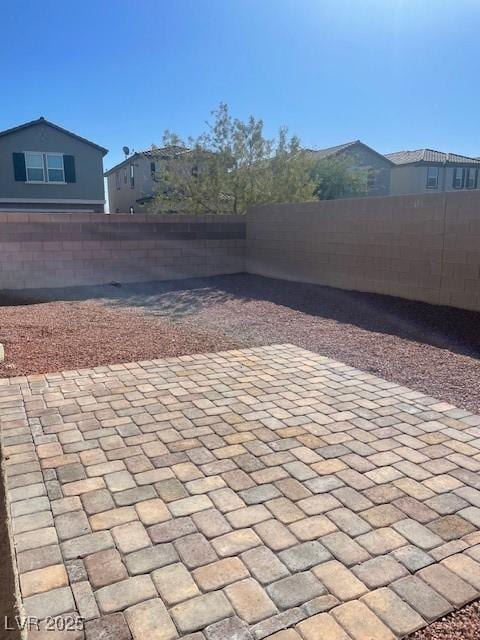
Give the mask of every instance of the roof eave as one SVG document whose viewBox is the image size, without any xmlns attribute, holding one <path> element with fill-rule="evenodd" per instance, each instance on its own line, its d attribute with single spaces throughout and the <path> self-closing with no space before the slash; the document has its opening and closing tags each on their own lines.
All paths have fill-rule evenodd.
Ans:
<svg viewBox="0 0 480 640">
<path fill-rule="evenodd" d="M 101 151 L 104 157 L 108 153 L 108 149 L 105 148 L 64 128 L 41 117 L 37 119 L 17 126 L 0 132 L 0 137 L 12 134 L 18 131 L 34 126 L 42 124 L 46 125 L 87 144 Z"/>
</svg>

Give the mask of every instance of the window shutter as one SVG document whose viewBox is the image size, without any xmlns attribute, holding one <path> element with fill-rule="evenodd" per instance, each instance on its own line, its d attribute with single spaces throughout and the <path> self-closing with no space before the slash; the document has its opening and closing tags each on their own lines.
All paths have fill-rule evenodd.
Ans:
<svg viewBox="0 0 480 640">
<path fill-rule="evenodd" d="M 27 179 L 26 172 L 25 158 L 24 153 L 12 153 L 13 157 L 14 175 L 16 181 L 26 182 Z"/>
<path fill-rule="evenodd" d="M 64 162 L 65 180 L 66 183 L 76 183 L 75 163 L 74 156 L 70 155 L 64 155 L 63 158 Z"/>
</svg>

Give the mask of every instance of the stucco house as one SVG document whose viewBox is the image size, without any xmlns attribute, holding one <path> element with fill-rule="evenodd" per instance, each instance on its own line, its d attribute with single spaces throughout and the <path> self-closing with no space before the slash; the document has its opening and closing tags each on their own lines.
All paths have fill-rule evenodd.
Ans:
<svg viewBox="0 0 480 640">
<path fill-rule="evenodd" d="M 326 158 L 337 158 L 346 161 L 353 171 L 364 177 L 364 196 L 382 196 L 389 195 L 390 189 L 390 171 L 394 165 L 392 161 L 359 140 L 355 140 L 347 143 L 336 146 L 318 150 L 308 150 L 312 157 L 319 160 Z"/>
<path fill-rule="evenodd" d="M 162 174 L 170 163 L 186 156 L 190 150 L 179 146 L 169 146 L 160 148 L 155 148 L 133 153 L 124 160 L 105 172 L 110 208 L 110 213 L 133 213 L 143 211 L 153 200 L 161 185 Z"/>
<path fill-rule="evenodd" d="M 0 211 L 33 212 L 104 212 L 105 198 L 103 172 L 103 158 L 108 150 L 41 117 L 35 120 L 0 132 Z"/>
<path fill-rule="evenodd" d="M 442 152 L 430 149 L 420 149 L 411 151 L 402 151 L 386 154 L 386 158 L 392 161 L 391 182 L 390 191 L 391 195 L 418 194 L 422 193 L 451 191 L 467 189 L 471 190 L 480 188 L 480 159 L 451 153 Z"/>
</svg>

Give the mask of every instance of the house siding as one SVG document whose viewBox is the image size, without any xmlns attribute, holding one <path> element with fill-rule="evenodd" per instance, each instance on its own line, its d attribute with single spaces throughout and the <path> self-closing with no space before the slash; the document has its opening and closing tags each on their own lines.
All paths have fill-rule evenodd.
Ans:
<svg viewBox="0 0 480 640">
<path fill-rule="evenodd" d="M 122 165 L 107 176 L 107 184 L 110 212 L 113 213 L 129 213 L 131 207 L 137 212 L 144 211 L 144 207 L 138 203 L 138 200 L 153 195 L 155 190 L 155 183 L 152 179 L 150 165 L 152 161 L 151 159 L 141 155 L 134 155 L 126 163 Z M 130 164 L 134 164 L 134 188 L 130 187 Z M 119 188 L 117 188 L 116 179 L 116 173 L 120 174 Z M 124 182 L 124 170 L 127 169 L 127 183 Z"/>
<path fill-rule="evenodd" d="M 385 196 L 390 194 L 390 177 L 391 163 L 380 155 L 371 151 L 362 144 L 355 144 L 333 155 L 324 157 L 326 161 L 330 158 L 336 158 L 348 162 L 352 169 L 360 173 L 364 172 L 366 177 L 368 170 L 371 169 L 375 172 L 375 183 L 373 188 L 366 189 L 365 196 Z M 346 194 L 345 197 L 351 197 L 352 194 Z"/>
<path fill-rule="evenodd" d="M 104 207 L 103 155 L 102 151 L 87 143 L 77 139 L 46 124 L 38 123 L 0 137 L 0 208 L 17 210 L 26 209 L 56 209 L 60 210 L 71 209 L 86 209 L 103 213 Z M 13 153 L 26 151 L 55 152 L 75 156 L 76 182 L 67 184 L 30 184 L 15 180 L 13 160 Z M 15 198 L 16 202 L 7 202 Z M 94 205 L 90 201 L 97 201 Z"/>
<path fill-rule="evenodd" d="M 433 189 L 427 188 L 427 174 L 429 166 L 438 166 L 433 163 L 431 164 L 412 164 L 393 167 L 391 171 L 391 178 L 390 191 L 391 195 L 409 195 L 440 192 L 452 192 L 460 191 L 453 187 L 453 179 L 455 168 L 452 166 L 439 166 L 439 172 L 438 189 Z M 468 169 L 471 165 L 459 165 L 455 167 Z M 479 178 L 477 188 L 480 187 L 480 166 L 478 166 Z"/>
</svg>

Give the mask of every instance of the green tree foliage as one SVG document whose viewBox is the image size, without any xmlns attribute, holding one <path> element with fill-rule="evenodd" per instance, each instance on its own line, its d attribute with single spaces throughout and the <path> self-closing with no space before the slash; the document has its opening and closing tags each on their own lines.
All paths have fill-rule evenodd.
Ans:
<svg viewBox="0 0 480 640">
<path fill-rule="evenodd" d="M 167 131 L 163 140 L 164 148 L 171 149 L 170 157 L 163 165 L 158 181 L 157 195 L 151 208 L 159 212 L 176 211 L 192 213 L 243 213 L 252 205 L 271 202 L 297 202 L 313 199 L 312 164 L 301 150 L 299 140 L 296 136 L 289 137 L 287 129 L 282 128 L 275 139 L 265 138 L 263 121 L 251 117 L 245 122 L 231 117 L 227 105 L 222 103 L 213 114 L 213 123 L 207 123 L 207 130 L 198 137 L 182 141 L 178 136 Z"/>
<path fill-rule="evenodd" d="M 352 168 L 347 161 L 330 157 L 316 161 L 314 153 L 302 150 L 297 136 L 289 136 L 287 128 L 281 128 L 275 138 L 267 138 L 264 133 L 264 121 L 251 117 L 245 122 L 231 117 L 227 104 L 221 103 L 216 111 L 212 111 L 213 121 L 207 124 L 206 131 L 196 138 L 190 138 L 185 141 L 169 130 L 164 133 L 162 149 L 151 147 L 161 155 L 161 170 L 156 174 L 157 189 L 156 196 L 148 209 L 161 213 L 179 212 L 198 214 L 241 214 L 255 204 L 287 202 L 299 202 L 364 194 L 365 182 Z"/>
<path fill-rule="evenodd" d="M 329 200 L 341 197 L 352 197 L 366 194 L 366 179 L 360 172 L 353 169 L 351 164 L 346 159 L 329 157 L 318 160 L 312 167 L 311 177 L 314 185 L 313 195 L 320 200 Z"/>
</svg>

